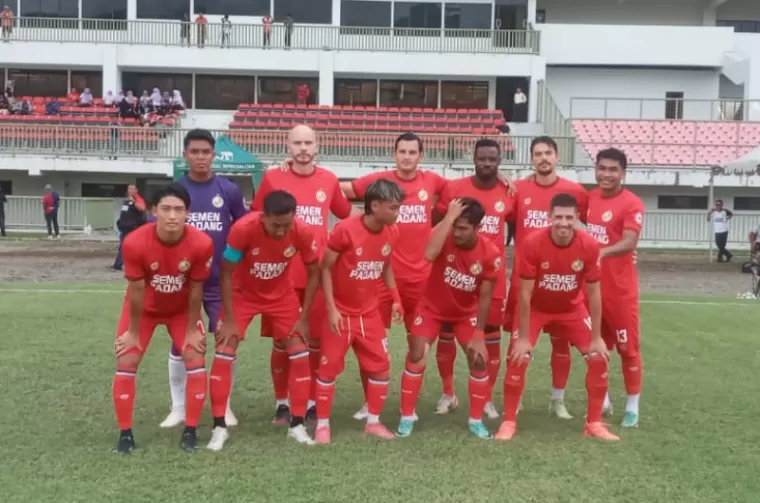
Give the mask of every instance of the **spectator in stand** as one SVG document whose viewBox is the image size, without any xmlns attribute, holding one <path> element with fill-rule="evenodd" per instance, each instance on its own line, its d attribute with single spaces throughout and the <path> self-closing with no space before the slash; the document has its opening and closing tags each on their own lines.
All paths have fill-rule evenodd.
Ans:
<svg viewBox="0 0 760 503">
<path fill-rule="evenodd" d="M 171 109 L 176 112 L 184 111 L 186 107 L 181 94 L 179 90 L 175 89 L 173 92 L 173 96 L 171 100 Z"/>
<path fill-rule="evenodd" d="M 198 47 L 201 48 L 205 47 L 205 43 L 207 31 L 207 19 L 202 12 L 199 12 L 195 20 L 197 27 L 197 39 Z"/>
<path fill-rule="evenodd" d="M 123 242 L 127 235 L 146 222 L 146 205 L 144 200 L 138 193 L 136 185 L 130 184 L 127 189 L 126 199 L 124 199 L 117 225 L 119 232 L 119 247 L 112 267 L 114 270 L 121 271 L 123 267 L 122 250 Z"/>
<path fill-rule="evenodd" d="M 273 19 L 268 13 L 262 18 L 263 32 L 263 47 L 266 48 L 270 47 L 271 41 L 271 35 Z"/>
<path fill-rule="evenodd" d="M 158 112 L 161 108 L 162 98 L 160 90 L 156 87 L 157 88 L 153 88 L 151 96 L 151 104 L 150 111 L 154 112 Z"/>
<path fill-rule="evenodd" d="M 4 94 L 0 94 L 0 115 L 10 115 L 12 112 L 12 106 L 8 97 Z"/>
<path fill-rule="evenodd" d="M 5 216 L 5 205 L 7 201 L 6 195 L 4 193 L 1 186 L 0 189 L 0 237 L 6 237 Z"/>
<path fill-rule="evenodd" d="M 82 107 L 91 107 L 93 104 L 93 96 L 91 92 L 90 88 L 85 88 L 81 95 L 80 94 L 79 105 Z"/>
<path fill-rule="evenodd" d="M 712 222 L 714 232 L 715 242 L 718 249 L 718 254 L 717 259 L 718 263 L 726 262 L 730 262 L 733 256 L 726 248 L 728 239 L 729 229 L 729 220 L 733 217 L 733 213 L 729 210 L 723 207 L 723 200 L 717 199 L 715 202 L 715 207 L 708 211 L 707 220 Z"/>
<path fill-rule="evenodd" d="M 68 103 L 74 105 L 78 104 L 80 99 L 80 95 L 76 88 L 71 88 L 70 92 L 68 93 L 67 98 Z"/>
<path fill-rule="evenodd" d="M 58 220 L 58 212 L 60 201 L 60 195 L 54 190 L 50 184 L 45 185 L 45 192 L 42 199 L 42 204 L 47 228 L 48 234 L 48 239 L 60 239 L 60 236 Z"/>
<path fill-rule="evenodd" d="M 750 251 L 751 256 L 753 256 L 757 253 L 760 253 L 760 225 L 756 230 L 749 233 Z"/>
<path fill-rule="evenodd" d="M 12 109 L 11 113 L 14 115 L 29 115 L 32 113 L 33 109 L 32 103 L 28 100 L 19 99 L 14 101 L 12 98 L 10 101 L 12 104 Z"/>
<path fill-rule="evenodd" d="M 188 47 L 191 45 L 190 39 L 190 27 L 191 23 L 190 20 L 190 16 L 188 12 L 184 12 L 183 19 L 181 23 L 181 46 L 187 43 Z"/>
<path fill-rule="evenodd" d="M 228 49 L 230 46 L 231 24 L 231 20 L 230 22 L 229 17 L 226 13 L 221 20 L 222 27 L 221 40 L 221 48 L 227 47 Z"/>
<path fill-rule="evenodd" d="M 527 97 L 524 93 L 521 88 L 517 88 L 514 97 L 514 102 L 512 122 L 527 122 Z"/>
<path fill-rule="evenodd" d="M 299 85 L 297 89 L 297 100 L 298 104 L 307 104 L 308 101 L 311 95 L 311 91 L 308 84 L 304 83 Z"/>
<path fill-rule="evenodd" d="M 5 5 L 1 15 L 2 19 L 2 36 L 4 42 L 8 42 L 11 36 L 14 22 L 14 14 L 12 9 Z"/>
<path fill-rule="evenodd" d="M 113 107 L 115 103 L 115 98 L 112 91 L 110 89 L 106 94 L 103 100 L 103 102 L 104 106 L 109 107 Z"/>
<path fill-rule="evenodd" d="M 161 103 L 159 111 L 160 115 L 166 115 L 170 113 L 172 109 L 172 99 L 168 91 L 164 91 L 161 96 Z"/>
<path fill-rule="evenodd" d="M 285 32 L 285 47 L 289 49 L 291 47 L 293 27 L 294 27 L 294 22 L 291 14 L 289 12 L 284 20 Z"/>
<path fill-rule="evenodd" d="M 114 106 L 119 107 L 124 100 L 125 98 L 123 91 L 119 91 L 117 95 L 115 96 L 114 101 Z"/>
<path fill-rule="evenodd" d="M 14 96 L 14 89 L 15 85 L 13 80 L 7 80 L 5 86 L 5 93 L 9 98 Z"/>
<path fill-rule="evenodd" d="M 140 103 L 142 107 L 146 110 L 150 109 L 151 103 L 151 98 L 147 90 L 144 90 L 140 98 Z"/>
</svg>

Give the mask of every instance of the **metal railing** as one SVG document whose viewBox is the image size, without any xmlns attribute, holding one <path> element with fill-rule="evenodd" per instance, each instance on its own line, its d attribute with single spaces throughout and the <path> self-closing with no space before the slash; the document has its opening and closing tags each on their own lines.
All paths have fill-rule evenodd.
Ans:
<svg viewBox="0 0 760 503">
<path fill-rule="evenodd" d="M 655 120 L 659 119 L 713 121 L 739 121 L 760 120 L 760 100 L 711 99 L 653 99 L 578 97 L 570 100 L 569 116 L 573 119 L 608 119 Z"/>
<path fill-rule="evenodd" d="M 549 91 L 544 80 L 538 80 L 537 85 L 538 90 L 537 113 L 538 120 L 544 127 L 545 133 L 551 136 L 573 138 L 575 134 L 571 121 L 563 115 Z M 564 158 L 572 160 L 567 164 L 574 164 L 577 141 L 569 142 L 570 147 L 566 154 L 563 154 Z"/>
<path fill-rule="evenodd" d="M 181 156 L 183 149 L 183 139 L 188 130 L 127 127 L 6 124 L 0 123 L 0 155 L 50 155 L 60 157 L 88 157 L 111 158 L 133 157 L 155 160 L 173 160 Z M 393 144 L 399 133 L 349 132 L 319 131 L 319 161 L 371 163 L 388 162 L 393 156 Z M 425 151 L 425 162 L 435 164 L 471 164 L 474 144 L 481 137 L 473 135 L 421 134 Z M 215 137 L 227 135 L 242 147 L 263 161 L 278 162 L 286 156 L 287 131 L 238 130 L 212 130 Z M 532 136 L 496 136 L 492 137 L 502 145 L 504 165 L 530 166 L 529 146 Z M 569 157 L 574 138 L 557 137 L 563 164 L 573 160 Z"/>
<path fill-rule="evenodd" d="M 323 25 L 295 25 L 290 34 L 283 24 L 273 25 L 268 36 L 261 24 L 232 24 L 228 32 L 224 31 L 220 22 L 201 25 L 176 21 L 144 20 L 109 20 L 62 18 L 22 18 L 15 19 L 15 25 L 7 41 L 96 43 L 111 44 L 246 48 L 286 48 L 293 49 L 457 53 L 507 53 L 538 54 L 540 32 L 532 30 L 495 30 L 374 27 L 370 28 Z"/>
<path fill-rule="evenodd" d="M 113 230 L 120 211 L 120 201 L 108 198 L 92 198 L 62 197 L 59 204 L 58 215 L 59 228 L 63 232 L 89 232 L 93 230 Z M 8 230 L 39 231 L 46 231 L 46 225 L 42 202 L 42 195 L 38 196 L 7 196 L 7 202 L 5 210 L 6 226 Z"/>
<path fill-rule="evenodd" d="M 713 228 L 711 223 L 706 220 L 707 211 L 677 211 L 658 210 L 646 212 L 644 220 L 644 225 L 640 240 L 642 246 L 666 246 L 672 243 L 708 248 L 714 240 Z M 730 222 L 729 243 L 732 247 L 749 249 L 749 243 L 748 236 L 750 232 L 755 231 L 760 223 L 760 214 L 741 214 L 735 213 Z"/>
</svg>

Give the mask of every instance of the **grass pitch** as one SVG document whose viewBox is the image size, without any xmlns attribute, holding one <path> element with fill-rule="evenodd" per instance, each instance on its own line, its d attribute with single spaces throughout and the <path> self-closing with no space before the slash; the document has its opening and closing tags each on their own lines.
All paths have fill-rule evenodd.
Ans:
<svg viewBox="0 0 760 503">
<path fill-rule="evenodd" d="M 585 364 L 575 356 L 567 400 L 575 419 L 566 423 L 546 416 L 549 391 L 548 341 L 542 339 L 530 372 L 517 439 L 508 444 L 472 439 L 466 428 L 466 370 L 463 355 L 458 356 L 457 389 L 462 408 L 441 418 L 432 412 L 439 393 L 439 381 L 432 356 L 418 408 L 421 420 L 412 438 L 383 443 L 363 436 L 360 423 L 350 418 L 363 400 L 354 357 L 338 384 L 334 410 L 332 446 L 307 448 L 287 442 L 284 429 L 270 425 L 273 403 L 268 366 L 270 344 L 251 333 L 241 349 L 232 406 L 242 424 L 232 430 L 225 452 L 188 454 L 179 450 L 180 429 L 162 430 L 158 426 L 169 408 L 166 357 L 170 341 L 163 330 L 157 331 L 139 373 L 134 430 L 138 448 L 130 457 L 118 457 L 109 453 L 118 436 L 109 392 L 114 368 L 112 344 L 122 291 L 102 285 L 4 285 L 0 286 L 0 368 L 3 374 L 0 404 L 0 484 L 5 502 L 281 502 L 542 502 L 704 502 L 731 503 L 760 501 L 760 433 L 757 371 L 760 367 L 759 304 L 730 299 L 647 297 L 641 305 L 645 378 L 641 429 L 621 432 L 618 425 L 625 402 L 618 356 L 612 355 L 611 392 L 616 410 L 612 428 L 624 441 L 613 445 L 582 438 Z M 398 421 L 399 381 L 406 341 L 398 329 L 392 336 L 393 383 L 383 420 L 393 429 Z M 210 416 L 205 413 L 199 434 L 204 446 L 210 434 Z M 495 400 L 501 405 L 501 382 Z"/>
</svg>

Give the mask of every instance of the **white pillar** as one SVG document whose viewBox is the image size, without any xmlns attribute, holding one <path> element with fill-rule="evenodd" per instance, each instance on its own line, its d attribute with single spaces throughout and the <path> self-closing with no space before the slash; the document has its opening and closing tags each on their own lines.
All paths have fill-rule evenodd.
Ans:
<svg viewBox="0 0 760 503">
<path fill-rule="evenodd" d="M 487 78 L 488 84 L 488 109 L 496 109 L 496 84 L 498 78 L 494 77 Z"/>
<path fill-rule="evenodd" d="M 318 104 L 332 106 L 334 103 L 334 60 L 332 51 L 321 51 L 319 56 L 320 60 L 319 69 L 319 97 Z"/>
<path fill-rule="evenodd" d="M 104 62 L 102 70 L 103 90 L 103 97 L 110 90 L 116 94 L 122 88 L 121 83 L 121 71 L 118 65 L 118 50 L 116 45 L 103 45 L 103 60 Z"/>
<path fill-rule="evenodd" d="M 537 112 L 538 112 L 537 105 L 539 98 L 540 100 L 539 93 L 538 81 L 543 80 L 545 81 L 546 75 L 546 62 L 544 58 L 539 56 L 532 56 L 532 71 L 530 76 L 528 102 L 528 122 L 533 123 L 538 121 Z"/>
<path fill-rule="evenodd" d="M 703 10 L 702 23 L 703 26 L 715 26 L 716 22 L 717 8 L 712 4 L 706 6 Z"/>
<path fill-rule="evenodd" d="M 335 26 L 340 26 L 341 18 L 341 10 L 342 0 L 332 0 L 332 24 Z"/>
<path fill-rule="evenodd" d="M 137 19 L 137 15 L 136 0 L 127 0 L 127 19 L 129 20 L 133 20 Z"/>
<path fill-rule="evenodd" d="M 528 0 L 527 5 L 527 22 L 535 27 L 536 22 L 537 0 Z"/>
<path fill-rule="evenodd" d="M 751 59 L 748 63 L 748 77 L 744 83 L 744 99 L 748 100 L 745 104 L 745 112 L 744 116 L 745 120 L 754 121 L 760 121 L 760 59 Z"/>
</svg>

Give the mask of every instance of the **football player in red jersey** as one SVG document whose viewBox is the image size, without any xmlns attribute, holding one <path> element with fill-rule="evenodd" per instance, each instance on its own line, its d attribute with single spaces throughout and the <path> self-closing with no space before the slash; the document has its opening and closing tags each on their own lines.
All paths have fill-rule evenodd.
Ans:
<svg viewBox="0 0 760 503">
<path fill-rule="evenodd" d="M 309 315 L 319 280 L 318 246 L 311 228 L 296 217 L 296 199 L 286 191 L 271 191 L 263 201 L 263 214 L 258 212 L 247 215 L 233 225 L 228 238 L 221 270 L 222 322 L 216 338 L 216 353 L 210 375 L 210 392 L 213 421 L 212 437 L 208 445 L 209 450 L 220 451 L 228 437 L 225 415 L 231 382 L 231 364 L 235 360 L 237 348 L 253 318 L 266 312 L 272 327 L 272 336 L 286 349 L 290 362 L 288 390 L 291 401 L 291 421 L 288 435 L 300 443 L 314 445 L 303 424 L 311 385 L 311 374 L 308 359 Z M 296 254 L 306 267 L 307 277 L 303 300 L 303 311 L 288 273 Z"/>
<path fill-rule="evenodd" d="M 510 216 L 516 222 L 515 237 L 514 264 L 519 264 L 522 251 L 522 244 L 531 234 L 549 226 L 549 208 L 552 198 L 559 193 L 568 193 L 574 196 L 578 202 L 580 220 L 585 221 L 587 206 L 587 191 L 579 184 L 560 177 L 555 170 L 559 161 L 559 153 L 557 143 L 550 136 L 540 136 L 531 141 L 531 156 L 535 173 L 526 179 L 516 181 L 515 185 L 518 196 L 514 198 Z M 552 347 L 551 358 L 552 382 L 552 392 L 549 410 L 551 414 L 562 419 L 572 419 L 565 405 L 564 396 L 571 366 L 571 351 L 568 341 L 549 332 Z M 519 279 L 513 268 L 504 319 L 504 328 L 507 332 L 512 328 L 519 288 Z"/>
<path fill-rule="evenodd" d="M 136 448 L 132 428 L 135 394 L 135 378 L 139 365 L 157 325 L 165 325 L 175 346 L 181 350 L 187 371 L 186 400 L 186 420 L 181 442 L 182 449 L 197 450 L 197 435 L 196 430 L 206 397 L 205 335 L 200 317 L 204 283 L 209 277 L 213 260 L 213 243 L 210 237 L 186 223 L 191 201 L 187 191 L 181 184 L 173 184 L 156 192 L 154 196 L 156 222 L 148 223 L 131 233 L 123 242 L 124 274 L 128 284 L 116 335 L 115 346 L 117 368 L 113 383 L 113 400 L 120 433 L 114 453 L 127 454 Z"/>
<path fill-rule="evenodd" d="M 404 195 L 397 184 L 389 180 L 378 180 L 369 186 L 365 193 L 364 215 L 356 215 L 338 223 L 331 233 L 322 264 L 322 283 L 327 307 L 329 331 L 323 335 L 321 361 L 317 381 L 317 425 L 315 439 L 318 444 L 331 444 L 330 418 L 335 391 L 335 381 L 344 369 L 345 357 L 349 348 L 353 348 L 361 370 L 367 377 L 366 397 L 369 409 L 364 433 L 384 439 L 393 439 L 394 435 L 378 420 L 387 397 L 390 365 L 385 327 L 378 308 L 381 277 L 393 299 L 392 309 L 394 320 L 400 322 L 403 318 L 402 302 L 396 286 L 391 263 L 391 254 L 398 236 L 395 224 Z"/>
<path fill-rule="evenodd" d="M 618 440 L 601 420 L 603 403 L 608 387 L 608 351 L 601 334 L 602 301 L 600 283 L 600 257 L 598 243 L 586 232 L 575 228 L 578 217 L 578 202 L 572 194 L 561 193 L 551 198 L 549 214 L 551 227 L 537 231 L 524 238 L 516 273 L 520 279 L 517 314 L 514 321 L 504 384 L 504 420 L 494 438 L 501 440 L 511 440 L 516 433 L 516 414 L 525 385 L 525 378 L 532 351 L 542 329 L 557 337 L 561 337 L 577 348 L 587 361 L 586 387 L 588 395 L 587 421 L 584 434 L 606 440 Z M 589 308 L 585 307 L 584 287 L 587 291 Z"/>
<path fill-rule="evenodd" d="M 291 158 L 280 167 L 266 171 L 251 205 L 252 211 L 262 211 L 265 197 L 273 190 L 284 190 L 292 194 L 297 201 L 296 214 L 305 223 L 313 229 L 318 245 L 318 256 L 322 256 L 328 233 L 328 220 L 330 211 L 341 220 L 351 214 L 352 206 L 341 190 L 338 179 L 334 173 L 315 164 L 318 147 L 316 133 L 308 126 L 300 125 L 293 128 L 288 134 L 288 147 Z M 289 354 L 281 341 L 274 337 L 270 360 L 271 374 L 276 402 L 274 424 L 287 424 L 290 420 L 290 410 L 288 398 L 289 368 Z M 318 289 L 310 314 L 311 335 L 309 360 L 312 372 L 312 386 L 307 415 L 309 419 L 316 419 L 316 410 L 314 406 L 314 384 L 320 358 L 320 330 L 325 324 L 324 318 L 326 311 L 322 292 Z M 293 262 L 289 273 L 299 297 L 303 301 L 306 282 L 306 268 L 300 258 Z M 268 316 L 264 314 L 261 325 L 261 336 L 272 337 L 273 328 Z"/>
<path fill-rule="evenodd" d="M 491 139 L 481 139 L 476 142 L 474 149 L 475 174 L 449 182 L 435 208 L 437 214 L 444 215 L 450 202 L 455 198 L 470 197 L 478 201 L 483 207 L 485 214 L 478 228 L 479 234 L 488 239 L 504 254 L 506 221 L 513 204 L 513 194 L 509 194 L 509 180 L 500 180 L 498 170 L 501 160 L 501 151 L 498 143 Z M 505 268 L 502 266 L 494 287 L 491 306 L 484 330 L 488 355 L 489 390 L 487 396 L 484 412 L 490 418 L 498 418 L 499 414 L 491 399 L 493 387 L 498 378 L 501 361 L 501 326 L 503 321 L 507 290 Z M 436 358 L 443 386 L 443 391 L 436 408 L 436 414 L 445 414 L 459 405 L 454 392 L 454 368 L 457 349 L 454 334 L 441 332 L 437 345 Z"/>
<path fill-rule="evenodd" d="M 644 206 L 639 197 L 623 187 L 622 183 L 627 165 L 626 153 L 614 148 L 599 151 L 596 158 L 596 178 L 598 186 L 589 193 L 587 230 L 601 244 L 601 287 L 603 298 L 602 333 L 609 350 L 616 348 L 621 358 L 623 377 L 627 395 L 626 409 L 621 423 L 622 427 L 637 427 L 639 423 L 639 402 L 642 380 L 642 364 L 640 352 L 639 311 L 639 295 L 635 251 L 643 224 Z M 605 415 L 612 415 L 612 406 L 608 395 L 605 399 Z"/>
<path fill-rule="evenodd" d="M 486 343 L 484 331 L 492 304 L 492 292 L 503 266 L 503 248 L 499 248 L 477 231 L 486 215 L 485 209 L 476 199 L 466 197 L 452 200 L 445 217 L 436 227 L 425 251 L 425 258 L 432 263 L 432 270 L 423 296 L 419 303 L 409 341 L 409 348 L 401 384 L 401 418 L 396 435 L 407 437 L 411 435 L 416 419 L 415 408 L 421 387 L 427 354 L 440 332 L 453 334 L 468 355 L 470 412 L 468 422 L 471 433 L 479 438 L 490 438 L 490 433 L 481 420 L 489 390 Z"/>
</svg>

